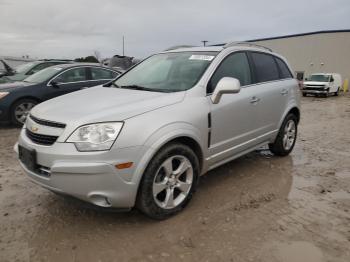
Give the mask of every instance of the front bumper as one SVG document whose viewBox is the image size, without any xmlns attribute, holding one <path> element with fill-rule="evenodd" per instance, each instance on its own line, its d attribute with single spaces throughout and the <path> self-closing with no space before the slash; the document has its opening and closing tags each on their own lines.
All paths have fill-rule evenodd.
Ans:
<svg viewBox="0 0 350 262">
<path fill-rule="evenodd" d="M 327 94 L 328 92 L 328 90 L 326 89 L 322 90 L 324 89 L 320 90 L 310 90 L 304 89 L 301 91 L 305 94 Z"/>
<path fill-rule="evenodd" d="M 56 142 L 51 146 L 43 146 L 35 144 L 26 136 L 25 129 L 22 129 L 18 142 L 15 146 L 15 151 L 18 152 L 18 144 L 28 149 L 34 149 L 36 152 L 38 170 L 30 170 L 20 161 L 21 166 L 32 181 L 50 190 L 63 194 L 69 195 L 101 207 L 128 208 L 134 206 L 138 187 L 138 180 L 133 179 L 137 170 L 137 165 L 146 149 L 142 146 L 119 149 L 112 148 L 110 151 L 96 152 L 78 152 L 73 144 Z M 127 162 L 134 162 L 131 168 L 120 170 L 116 169 L 115 165 Z M 45 172 L 40 171 L 45 170 Z"/>
</svg>

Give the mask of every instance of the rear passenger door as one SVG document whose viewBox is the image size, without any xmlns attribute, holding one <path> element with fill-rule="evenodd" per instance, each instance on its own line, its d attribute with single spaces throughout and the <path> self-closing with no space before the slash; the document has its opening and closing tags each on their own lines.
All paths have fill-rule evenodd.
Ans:
<svg viewBox="0 0 350 262">
<path fill-rule="evenodd" d="M 287 105 L 287 98 L 289 91 L 289 87 L 281 77 L 281 70 L 278 65 L 281 61 L 277 62 L 274 56 L 270 54 L 261 52 L 249 52 L 250 58 L 252 62 L 256 85 L 256 96 L 258 100 L 257 105 L 259 109 L 259 115 L 258 120 L 260 128 L 261 134 L 259 138 L 260 142 L 264 141 L 269 137 L 274 135 L 278 128 L 278 124 L 283 113 Z"/>
</svg>

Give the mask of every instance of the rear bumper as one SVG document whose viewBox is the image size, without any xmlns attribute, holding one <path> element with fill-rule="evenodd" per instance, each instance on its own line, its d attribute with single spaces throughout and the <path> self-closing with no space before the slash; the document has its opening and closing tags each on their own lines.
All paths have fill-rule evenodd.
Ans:
<svg viewBox="0 0 350 262">
<path fill-rule="evenodd" d="M 79 199 L 101 207 L 126 208 L 133 207 L 136 199 L 138 184 L 138 180 L 133 179 L 136 173 L 138 164 L 146 148 L 142 147 L 135 147 L 119 149 L 114 149 L 104 152 L 78 152 L 73 144 L 67 143 L 55 143 L 51 146 L 41 146 L 33 143 L 27 138 L 23 128 L 18 142 L 15 146 L 15 151 L 18 152 L 18 144 L 26 148 L 36 150 L 38 170 L 29 170 L 20 160 L 20 165 L 32 181 L 47 189 L 58 193 L 72 196 Z M 131 168 L 120 170 L 116 169 L 115 165 L 126 162 L 134 162 Z"/>
</svg>

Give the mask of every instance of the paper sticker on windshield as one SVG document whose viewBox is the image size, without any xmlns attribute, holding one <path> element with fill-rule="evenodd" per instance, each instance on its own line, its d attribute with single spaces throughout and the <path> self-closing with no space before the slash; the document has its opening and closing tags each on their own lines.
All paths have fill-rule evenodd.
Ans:
<svg viewBox="0 0 350 262">
<path fill-rule="evenodd" d="M 192 56 L 188 59 L 191 60 L 197 60 L 212 61 L 214 58 L 214 56 L 204 55 L 190 55 Z"/>
</svg>

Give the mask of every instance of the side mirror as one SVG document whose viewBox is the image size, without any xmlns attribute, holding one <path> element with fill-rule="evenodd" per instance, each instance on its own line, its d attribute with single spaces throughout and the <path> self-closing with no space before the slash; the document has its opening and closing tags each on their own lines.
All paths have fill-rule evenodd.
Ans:
<svg viewBox="0 0 350 262">
<path fill-rule="evenodd" d="M 52 86 L 54 88 L 60 88 L 60 87 L 58 83 L 54 81 L 52 81 L 50 82 L 50 86 Z"/>
<path fill-rule="evenodd" d="M 309 80 L 307 79 L 309 78 L 305 78 L 305 81 Z"/>
<path fill-rule="evenodd" d="M 223 77 L 218 83 L 211 97 L 213 104 L 218 104 L 223 94 L 232 94 L 239 93 L 241 88 L 239 80 L 235 78 L 227 77 Z"/>
<path fill-rule="evenodd" d="M 334 78 L 332 77 L 330 80 L 330 82 L 334 82 Z"/>
</svg>

